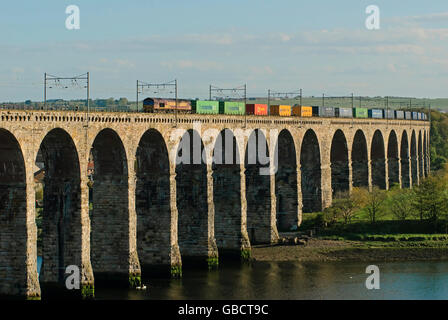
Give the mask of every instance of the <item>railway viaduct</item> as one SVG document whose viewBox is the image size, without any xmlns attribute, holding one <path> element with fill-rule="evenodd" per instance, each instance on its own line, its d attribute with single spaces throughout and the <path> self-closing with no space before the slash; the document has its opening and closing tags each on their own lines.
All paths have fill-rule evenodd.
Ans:
<svg viewBox="0 0 448 320">
<path fill-rule="evenodd" d="M 127 282 L 155 269 L 177 273 L 182 266 L 197 262 L 213 264 L 221 257 L 232 254 L 247 256 L 253 243 L 275 243 L 281 230 L 293 230 L 300 226 L 303 212 L 314 212 L 330 205 L 335 194 L 358 186 L 388 188 L 393 184 L 410 187 L 429 173 L 429 121 L 322 118 L 282 118 L 278 117 L 175 115 L 131 113 L 93 113 L 58 111 L 0 111 L 0 294 L 39 297 L 44 284 L 63 283 L 65 267 L 71 265 L 80 266 L 82 287 L 92 286 L 95 280 L 110 276 Z M 39 278 L 36 270 L 37 244 L 35 186 L 36 158 L 43 160 L 45 170 L 42 233 L 42 268 Z M 89 159 L 94 161 L 94 172 L 90 179 L 88 172 Z M 202 153 L 197 158 L 196 145 Z"/>
</svg>

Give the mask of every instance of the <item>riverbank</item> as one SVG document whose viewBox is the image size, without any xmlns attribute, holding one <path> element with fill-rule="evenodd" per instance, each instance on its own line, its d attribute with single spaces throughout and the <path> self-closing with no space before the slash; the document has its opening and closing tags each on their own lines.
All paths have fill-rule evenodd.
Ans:
<svg viewBox="0 0 448 320">
<path fill-rule="evenodd" d="M 380 261 L 384 262 L 397 261 L 435 261 L 448 260 L 448 241 L 405 241 L 390 242 L 370 241 L 328 240 L 313 238 L 307 241 L 306 245 L 285 245 L 263 246 L 254 246 L 252 249 L 252 256 L 255 261 L 288 261 L 311 262 L 342 261 Z"/>
</svg>

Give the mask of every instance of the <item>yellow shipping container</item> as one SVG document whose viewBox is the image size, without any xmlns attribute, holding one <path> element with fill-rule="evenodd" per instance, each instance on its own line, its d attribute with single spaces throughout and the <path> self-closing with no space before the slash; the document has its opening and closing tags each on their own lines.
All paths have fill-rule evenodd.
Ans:
<svg viewBox="0 0 448 320">
<path fill-rule="evenodd" d="M 270 108 L 270 115 L 277 116 L 283 116 L 287 117 L 291 116 L 291 106 L 287 105 L 271 105 Z"/>
<path fill-rule="evenodd" d="M 301 106 L 297 105 L 292 108 L 292 112 L 294 116 L 305 117 L 312 117 L 312 107 L 310 106 Z"/>
<path fill-rule="evenodd" d="M 301 109 L 301 117 L 312 117 L 312 107 L 310 106 L 302 106 Z"/>
</svg>

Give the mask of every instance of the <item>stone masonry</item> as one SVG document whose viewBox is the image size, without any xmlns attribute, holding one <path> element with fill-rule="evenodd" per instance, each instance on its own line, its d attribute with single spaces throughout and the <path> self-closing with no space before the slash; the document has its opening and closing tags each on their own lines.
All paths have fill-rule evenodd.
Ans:
<svg viewBox="0 0 448 320">
<path fill-rule="evenodd" d="M 98 113 L 43 111 L 0 111 L 0 295 L 39 297 L 46 284 L 62 284 L 66 265 L 80 266 L 82 286 L 91 286 L 102 277 L 127 281 L 154 269 L 177 270 L 191 261 L 217 261 L 220 254 L 231 253 L 238 256 L 250 249 L 250 243 L 275 243 L 278 239 L 278 230 L 293 230 L 300 227 L 303 212 L 320 210 L 330 205 L 334 194 L 359 186 L 389 188 L 394 182 L 406 188 L 416 184 L 429 173 L 429 123 L 424 121 L 326 118 L 304 118 L 180 115 L 134 113 Z M 43 270 L 39 278 L 37 274 L 37 235 L 34 179 L 35 163 L 39 153 L 43 159 L 45 170 L 42 233 Z M 234 150 L 231 163 L 212 163 L 218 155 L 214 152 L 220 133 L 231 132 L 223 145 Z M 199 164 L 182 164 L 188 149 L 193 152 L 189 160 L 195 160 L 195 146 L 199 146 Z M 93 182 L 89 180 L 87 172 L 90 157 L 94 162 Z M 256 151 L 255 163 L 248 161 Z"/>
</svg>

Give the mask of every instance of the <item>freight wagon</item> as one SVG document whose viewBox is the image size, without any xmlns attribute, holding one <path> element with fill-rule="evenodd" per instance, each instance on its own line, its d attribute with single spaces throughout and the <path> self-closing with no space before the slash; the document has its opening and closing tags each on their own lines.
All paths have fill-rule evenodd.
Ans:
<svg viewBox="0 0 448 320">
<path fill-rule="evenodd" d="M 353 117 L 358 118 L 368 118 L 368 109 L 366 108 L 353 108 Z"/>
<path fill-rule="evenodd" d="M 244 115 L 245 113 L 245 104 L 242 102 L 232 102 L 223 101 L 219 102 L 219 112 L 220 114 L 233 115 Z"/>
<path fill-rule="evenodd" d="M 287 117 L 291 116 L 291 106 L 289 105 L 271 105 L 270 108 L 270 115 L 277 116 L 282 116 Z"/>
<path fill-rule="evenodd" d="M 312 107 L 308 106 L 306 106 L 294 105 L 296 106 L 292 107 L 292 113 L 294 116 L 303 117 L 312 117 L 313 115 L 312 111 Z"/>
<path fill-rule="evenodd" d="M 214 114 L 237 115 L 246 115 L 264 116 L 269 115 L 287 117 L 292 116 L 308 118 L 309 117 L 366 118 L 382 119 L 385 118 L 390 119 L 423 120 L 428 120 L 428 114 L 421 112 L 415 112 L 400 110 L 390 110 L 380 109 L 329 107 L 295 105 L 292 107 L 288 105 L 272 105 L 269 107 L 265 104 L 244 104 L 243 102 L 235 101 L 180 100 L 157 98 L 147 98 L 143 100 L 143 111 L 152 113 L 157 112 L 173 113 L 176 109 L 181 113 Z"/>
<path fill-rule="evenodd" d="M 405 113 L 405 119 L 407 120 L 411 120 L 412 119 L 412 115 L 411 112 L 407 111 Z"/>
<path fill-rule="evenodd" d="M 318 117 L 335 117 L 335 108 L 331 107 L 325 107 L 313 106 L 312 109 L 312 115 Z"/>
<path fill-rule="evenodd" d="M 412 119 L 414 120 L 418 120 L 418 112 L 412 112 Z"/>
<path fill-rule="evenodd" d="M 404 119 L 405 115 L 404 111 L 397 111 L 399 110 L 395 111 L 396 117 L 396 119 Z"/>
<path fill-rule="evenodd" d="M 395 115 L 395 110 L 384 110 L 384 114 L 386 119 L 395 119 L 396 113 Z"/>
<path fill-rule="evenodd" d="M 246 104 L 246 114 L 251 115 L 264 116 L 268 115 L 268 106 L 265 104 Z"/>
<path fill-rule="evenodd" d="M 345 118 L 351 118 L 353 117 L 353 113 L 352 108 L 344 108 L 340 107 L 342 108 L 335 108 L 335 113 L 336 117 Z"/>
<path fill-rule="evenodd" d="M 368 112 L 368 116 L 369 118 L 382 119 L 384 118 L 383 111 L 382 109 L 369 109 Z"/>
<path fill-rule="evenodd" d="M 209 101 L 195 100 L 191 102 L 192 109 L 194 113 L 201 114 L 219 114 L 219 102 L 217 101 Z"/>
</svg>

